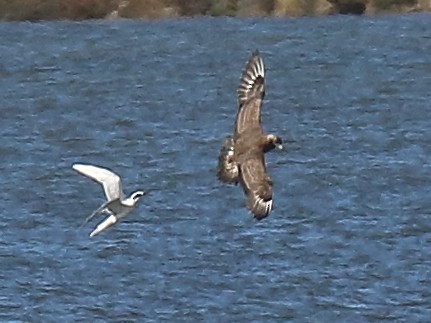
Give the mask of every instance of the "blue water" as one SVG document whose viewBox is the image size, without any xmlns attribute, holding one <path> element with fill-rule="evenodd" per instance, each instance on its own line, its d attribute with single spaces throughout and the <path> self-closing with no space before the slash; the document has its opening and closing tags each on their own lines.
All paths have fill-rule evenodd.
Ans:
<svg viewBox="0 0 431 323">
<path fill-rule="evenodd" d="M 167 322 L 181 321 L 230 322 L 425 322 L 431 318 L 431 29 L 431 15 L 278 19 L 247 19 L 211 18 L 158 21 L 0 23 L 0 68 L 0 205 L 0 321 L 56 321 Z M 255 222 L 246 209 L 241 188 L 219 184 L 214 173 L 218 152 L 224 137 L 231 132 L 236 111 L 236 88 L 245 61 L 256 47 L 261 51 L 267 69 L 266 96 L 261 119 L 266 131 L 280 135 L 286 143 L 284 152 L 270 152 L 266 158 L 268 171 L 274 181 L 274 210 L 266 220 Z M 121 223 L 91 239 L 87 237 L 98 221 L 79 229 L 81 222 L 105 200 L 100 186 L 74 172 L 70 166 L 77 161 L 110 167 L 122 176 L 126 193 L 139 189 L 156 189 L 143 199 L 137 209 Z"/>
</svg>

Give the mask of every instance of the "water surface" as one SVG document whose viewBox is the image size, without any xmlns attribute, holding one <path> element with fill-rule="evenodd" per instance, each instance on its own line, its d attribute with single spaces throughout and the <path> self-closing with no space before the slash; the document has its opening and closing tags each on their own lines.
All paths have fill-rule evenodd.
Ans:
<svg viewBox="0 0 431 323">
<path fill-rule="evenodd" d="M 210 18 L 157 21 L 0 23 L 0 151 L 1 201 L 0 244 L 0 320 L 5 321 L 105 321 L 308 322 L 427 321 L 431 315 L 431 201 L 431 146 L 431 36 L 429 15 L 390 16 L 377 18 L 339 17 L 288 19 L 246 19 Z M 219 184 L 214 176 L 217 154 L 224 137 L 231 132 L 236 111 L 236 88 L 245 61 L 256 47 L 261 51 L 267 68 L 266 95 L 262 116 L 264 130 L 280 135 L 286 142 L 284 152 L 270 152 L 266 158 L 268 170 L 274 181 L 274 209 L 269 218 L 256 223 L 247 212 L 241 188 Z M 98 222 L 77 229 L 87 215 L 104 201 L 100 186 L 71 170 L 74 162 L 87 162 L 109 167 L 122 176 L 126 193 L 139 189 L 158 189 L 142 200 L 137 210 L 114 228 L 92 239 L 87 236 Z"/>
</svg>

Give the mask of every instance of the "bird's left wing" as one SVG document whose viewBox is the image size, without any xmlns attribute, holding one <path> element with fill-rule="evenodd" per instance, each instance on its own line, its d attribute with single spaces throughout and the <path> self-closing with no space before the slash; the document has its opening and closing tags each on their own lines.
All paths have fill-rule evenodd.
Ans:
<svg viewBox="0 0 431 323">
<path fill-rule="evenodd" d="M 273 203 L 272 196 L 272 182 L 266 173 L 263 154 L 257 154 L 240 164 L 240 183 L 247 198 L 247 206 L 248 208 L 256 219 L 260 220 L 268 216 L 272 208 Z"/>
<path fill-rule="evenodd" d="M 236 119 L 235 126 L 235 132 L 237 135 L 242 133 L 249 127 L 260 127 L 260 118 L 262 102 L 265 94 L 264 79 L 265 73 L 263 61 L 258 51 L 255 51 L 250 58 L 246 65 L 241 77 L 238 89 L 238 96 L 239 108 Z"/>
</svg>

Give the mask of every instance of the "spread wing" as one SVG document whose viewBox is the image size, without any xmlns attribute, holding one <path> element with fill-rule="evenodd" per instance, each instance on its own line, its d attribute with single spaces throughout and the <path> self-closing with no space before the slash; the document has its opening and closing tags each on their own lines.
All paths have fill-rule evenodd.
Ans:
<svg viewBox="0 0 431 323">
<path fill-rule="evenodd" d="M 247 198 L 247 206 L 256 219 L 260 220 L 268 216 L 272 208 L 272 182 L 266 173 L 263 152 L 250 158 L 240 165 L 240 182 L 245 194 Z"/>
<path fill-rule="evenodd" d="M 102 185 L 106 196 L 107 200 L 110 201 L 123 198 L 122 186 L 120 177 L 116 174 L 111 171 L 97 166 L 86 164 L 75 164 L 71 167 L 75 170 L 81 174 L 88 177 Z"/>
<path fill-rule="evenodd" d="M 234 158 L 234 141 L 232 137 L 228 137 L 225 141 L 219 153 L 217 171 L 217 176 L 219 180 L 225 183 L 238 183 L 238 167 L 237 163 Z"/>
<path fill-rule="evenodd" d="M 238 92 L 239 109 L 238 112 L 235 125 L 235 133 L 239 134 L 245 131 L 249 127 L 260 127 L 260 114 L 262 102 L 265 94 L 264 83 L 264 74 L 265 74 L 263 61 L 258 51 L 256 49 L 247 63 L 241 77 Z"/>
</svg>

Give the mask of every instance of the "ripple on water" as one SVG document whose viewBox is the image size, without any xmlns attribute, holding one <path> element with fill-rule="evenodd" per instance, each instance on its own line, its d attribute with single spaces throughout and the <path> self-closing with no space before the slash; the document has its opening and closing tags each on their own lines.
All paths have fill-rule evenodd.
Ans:
<svg viewBox="0 0 431 323">
<path fill-rule="evenodd" d="M 240 19 L 218 18 L 161 21 L 77 22 L 56 22 L 32 24 L 1 24 L 4 66 L 0 67 L 0 109 L 2 201 L 0 248 L 1 271 L 0 320 L 51 321 L 61 317 L 66 321 L 111 320 L 118 321 L 347 321 L 427 321 L 429 317 L 430 211 L 428 180 L 430 123 L 429 96 L 430 47 L 427 15 L 394 16 L 361 19 L 341 16 L 322 19 Z M 237 108 L 236 85 L 247 56 L 255 47 L 261 51 L 267 67 L 266 96 L 261 118 L 265 131 L 279 134 L 285 141 L 285 151 L 266 154 L 267 169 L 274 182 L 274 211 L 263 221 L 255 222 L 245 207 L 244 194 L 239 186 L 221 185 L 215 177 L 216 158 L 224 138 L 231 133 Z M 105 166 L 121 174 L 126 194 L 137 188 L 154 189 L 124 221 L 91 240 L 87 235 L 102 217 L 79 229 L 81 222 L 105 200 L 100 185 L 77 175 L 70 167 L 74 162 L 87 162 Z"/>
</svg>

